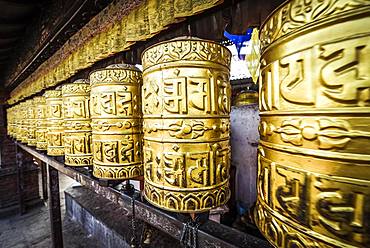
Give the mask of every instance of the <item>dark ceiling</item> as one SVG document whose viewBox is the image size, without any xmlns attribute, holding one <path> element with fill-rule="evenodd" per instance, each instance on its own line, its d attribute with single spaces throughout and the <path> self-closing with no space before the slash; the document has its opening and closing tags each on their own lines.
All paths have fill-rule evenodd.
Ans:
<svg viewBox="0 0 370 248">
<path fill-rule="evenodd" d="M 0 0 L 0 74 L 2 74 L 6 68 L 7 64 L 11 58 L 12 54 L 24 32 L 27 26 L 39 12 L 37 7 L 38 5 L 37 1 L 27 0 Z"/>
</svg>

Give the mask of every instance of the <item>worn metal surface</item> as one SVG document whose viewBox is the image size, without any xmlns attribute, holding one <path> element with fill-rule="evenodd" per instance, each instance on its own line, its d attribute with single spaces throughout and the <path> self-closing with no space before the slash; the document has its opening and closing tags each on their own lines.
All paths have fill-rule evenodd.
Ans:
<svg viewBox="0 0 370 248">
<path fill-rule="evenodd" d="M 243 233 L 234 229 L 221 224 L 218 224 L 212 221 L 208 221 L 201 226 L 198 235 L 199 247 L 219 247 L 221 248 L 242 247 L 248 248 L 253 247 L 270 247 L 267 241 L 255 237 L 247 233 Z M 17 145 L 35 157 L 40 159 L 64 174 L 70 177 L 96 193 L 117 204 L 124 209 L 126 209 L 131 213 L 131 197 L 123 194 L 114 188 L 100 186 L 98 181 L 90 176 L 88 172 L 83 173 L 71 167 L 66 167 L 61 163 L 57 161 L 53 158 L 40 153 L 34 149 L 19 143 Z M 138 199 L 135 204 L 136 217 L 161 231 L 165 232 L 174 238 L 180 240 L 181 233 L 184 223 L 176 219 L 175 215 L 156 208 Z"/>
<path fill-rule="evenodd" d="M 49 189 L 49 209 L 51 229 L 51 234 L 52 244 L 53 248 L 63 248 L 63 239 L 62 224 L 60 204 L 60 200 L 59 179 L 58 170 L 52 166 L 48 166 Z"/>
</svg>

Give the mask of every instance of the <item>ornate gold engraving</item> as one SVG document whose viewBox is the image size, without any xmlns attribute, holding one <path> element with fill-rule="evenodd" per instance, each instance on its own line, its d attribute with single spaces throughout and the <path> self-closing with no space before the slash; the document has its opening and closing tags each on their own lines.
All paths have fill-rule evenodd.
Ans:
<svg viewBox="0 0 370 248">
<path fill-rule="evenodd" d="M 34 99 L 30 99 L 32 100 L 29 100 L 28 111 L 28 115 L 27 113 L 28 119 L 28 128 L 27 126 L 28 132 L 28 145 L 31 146 L 36 146 L 36 135 L 37 117 L 37 111 Z"/>
<path fill-rule="evenodd" d="M 370 1 L 364 0 L 343 1 L 339 0 L 321 1 L 306 1 L 296 0 L 287 2 L 272 14 L 262 27 L 261 40 L 263 47 L 261 62 L 260 89 L 260 108 L 261 112 L 258 181 L 258 196 L 255 218 L 258 227 L 268 240 L 277 247 L 367 247 L 370 243 L 370 72 L 370 33 L 366 24 L 370 22 Z"/>
<path fill-rule="evenodd" d="M 47 131 L 48 129 L 47 138 L 48 146 L 47 150 L 47 154 L 51 156 L 64 156 L 64 124 L 63 109 L 62 104 L 63 106 L 62 91 L 60 87 L 58 89 L 46 91 L 44 95 L 46 97 L 47 111 Z"/>
<path fill-rule="evenodd" d="M 44 96 L 36 96 L 38 97 L 34 97 L 34 102 L 36 106 L 36 149 L 39 150 L 47 150 L 47 137 L 46 139 L 47 132 L 46 111 L 47 111 L 46 106 L 46 101 Z"/>
<path fill-rule="evenodd" d="M 62 87 L 63 109 L 64 125 L 64 144 L 65 164 L 71 166 L 88 166 L 92 165 L 92 158 L 93 160 L 91 145 L 92 141 L 91 138 L 90 110 L 89 106 L 90 102 L 90 89 L 89 80 L 81 79 L 72 83 L 64 84 Z"/>
<path fill-rule="evenodd" d="M 133 66 L 122 64 L 108 66 L 107 68 L 95 71 L 90 74 L 91 90 L 91 114 L 92 124 L 93 172 L 95 177 L 107 179 L 127 179 L 139 176 L 143 174 L 142 156 L 142 125 L 141 100 L 140 93 L 142 81 L 140 70 Z"/>
<path fill-rule="evenodd" d="M 230 195 L 228 182 L 230 161 L 229 130 L 230 93 L 229 74 L 230 52 L 224 47 L 216 43 L 197 39 L 177 39 L 158 44 L 144 51 L 142 59 L 144 68 L 142 89 L 144 122 L 143 126 L 144 134 L 144 157 L 145 197 L 150 203 L 167 210 L 178 212 L 202 212 L 226 203 Z"/>
<path fill-rule="evenodd" d="M 161 31 L 167 29 L 169 25 L 183 21 L 186 17 L 194 15 L 222 3 L 222 0 L 188 0 L 164 1 L 152 0 L 144 1 L 134 8 L 126 1 L 121 0 L 113 3 L 99 13 L 88 23 L 70 38 L 70 42 L 66 43 L 52 56 L 46 61 L 11 93 L 11 97 L 7 103 L 13 104 L 44 89 L 52 87 L 76 74 L 80 70 L 85 69 L 100 60 L 107 58 L 112 55 L 129 49 L 136 42 L 146 40 L 157 34 Z"/>
</svg>

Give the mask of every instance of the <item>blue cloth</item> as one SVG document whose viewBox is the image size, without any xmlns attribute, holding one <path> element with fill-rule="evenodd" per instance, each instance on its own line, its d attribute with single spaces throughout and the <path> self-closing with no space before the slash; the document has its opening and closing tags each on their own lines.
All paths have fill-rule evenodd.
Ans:
<svg viewBox="0 0 370 248">
<path fill-rule="evenodd" d="M 231 34 L 225 30 L 224 32 L 224 36 L 230 40 L 233 44 L 235 44 L 238 54 L 239 59 L 243 59 L 240 54 L 241 48 L 243 47 L 243 43 L 250 40 L 252 35 L 253 29 L 254 28 L 248 28 L 245 34 L 243 35 L 237 35 Z"/>
</svg>

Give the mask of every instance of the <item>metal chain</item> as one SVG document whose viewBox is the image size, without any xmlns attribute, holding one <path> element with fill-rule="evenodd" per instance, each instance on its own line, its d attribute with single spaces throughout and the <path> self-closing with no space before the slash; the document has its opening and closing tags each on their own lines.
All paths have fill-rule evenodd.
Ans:
<svg viewBox="0 0 370 248">
<path fill-rule="evenodd" d="M 198 248 L 198 231 L 200 224 L 198 217 L 194 220 L 195 221 L 191 220 L 185 223 L 183 223 L 183 228 L 181 233 L 180 242 L 185 248 Z"/>
<path fill-rule="evenodd" d="M 136 195 L 135 192 L 132 196 L 131 201 L 132 214 L 131 219 L 131 227 L 132 231 L 131 240 L 131 247 L 137 247 L 136 230 L 136 226 L 135 209 L 135 201 Z"/>
</svg>

